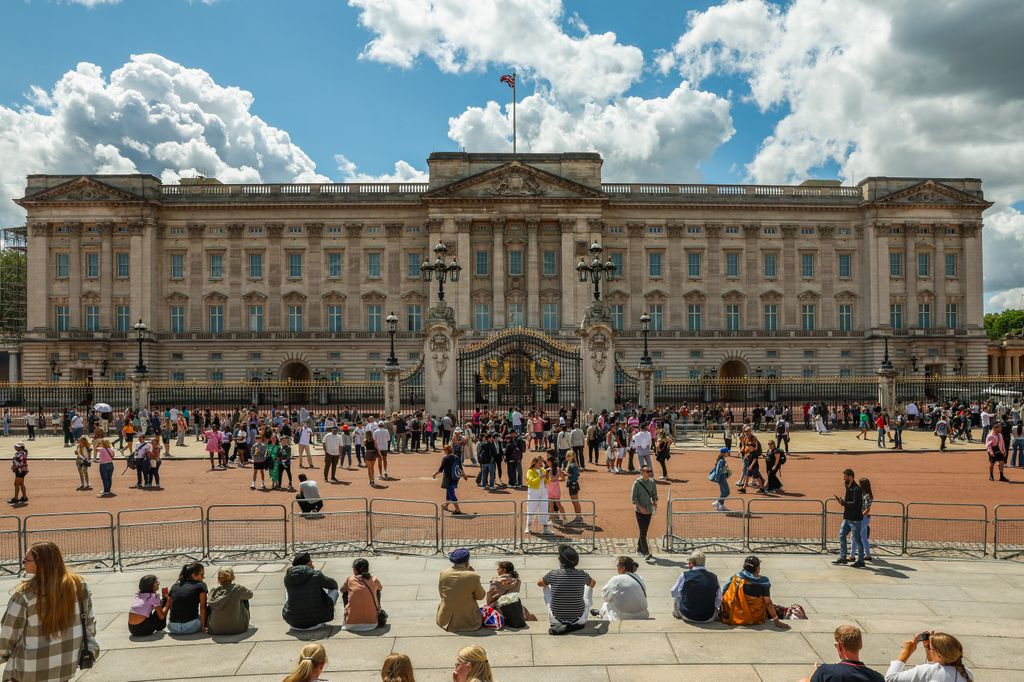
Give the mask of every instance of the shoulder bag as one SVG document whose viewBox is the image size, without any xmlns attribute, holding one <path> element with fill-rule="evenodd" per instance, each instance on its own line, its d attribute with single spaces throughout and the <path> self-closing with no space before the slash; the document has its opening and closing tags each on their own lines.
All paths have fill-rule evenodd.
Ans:
<svg viewBox="0 0 1024 682">
<path fill-rule="evenodd" d="M 90 636 L 88 632 L 86 624 L 87 618 L 85 609 L 84 594 L 86 588 L 83 583 L 82 590 L 79 595 L 80 619 L 82 630 L 82 642 L 79 656 L 78 665 L 80 669 L 90 669 L 94 666 L 95 660 L 95 656 L 89 648 L 89 644 Z"/>
<path fill-rule="evenodd" d="M 377 595 L 372 585 L 362 578 L 359 579 L 369 590 L 375 606 L 377 610 L 377 628 L 382 628 L 387 624 L 388 614 L 381 608 L 377 599 Z"/>
</svg>

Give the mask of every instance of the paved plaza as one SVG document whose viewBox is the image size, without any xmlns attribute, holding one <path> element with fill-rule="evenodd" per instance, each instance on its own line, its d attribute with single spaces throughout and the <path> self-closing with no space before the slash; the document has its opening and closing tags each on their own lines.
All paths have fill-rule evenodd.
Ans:
<svg viewBox="0 0 1024 682">
<path fill-rule="evenodd" d="M 304 640 L 322 640 L 329 658 L 325 679 L 358 682 L 378 681 L 381 662 L 392 651 L 410 655 L 419 681 L 450 681 L 453 659 L 460 648 L 472 643 L 485 647 L 500 682 L 525 680 L 622 681 L 647 680 L 794 681 L 809 672 L 815 661 L 835 661 L 832 632 L 839 623 L 854 623 L 865 631 L 864 662 L 883 672 L 903 641 L 926 628 L 946 631 L 958 637 L 965 647 L 965 663 L 985 682 L 1020 680 L 1024 659 L 1024 595 L 1014 587 L 1024 580 L 1024 563 L 989 560 L 971 561 L 898 559 L 879 561 L 863 570 L 831 566 L 828 556 L 763 555 L 763 573 L 771 578 L 773 600 L 780 604 L 802 603 L 810 619 L 790 622 L 793 630 L 784 633 L 770 626 L 736 629 L 719 624 L 695 625 L 672 619 L 669 591 L 680 571 L 682 557 L 660 558 L 638 570 L 648 583 L 651 620 L 608 623 L 593 620 L 584 631 L 561 637 L 548 636 L 546 622 L 533 622 L 523 631 L 481 631 L 461 635 L 444 632 L 435 625 L 438 571 L 449 565 L 442 557 L 371 556 L 371 571 L 384 585 L 382 604 L 391 617 L 386 629 L 365 633 L 344 632 L 339 624 L 314 634 L 291 634 L 281 618 L 284 563 L 236 566 L 237 582 L 254 590 L 251 630 L 244 635 L 224 637 L 156 635 L 134 641 L 127 631 L 127 609 L 142 571 L 88 573 L 87 578 L 92 591 L 102 653 L 95 668 L 76 679 L 100 682 L 203 679 L 277 682 L 291 669 Z M 534 613 L 546 613 L 536 580 L 558 562 L 552 554 L 513 557 L 523 579 L 526 606 Z M 584 556 L 580 564 L 597 580 L 598 590 L 614 574 L 614 556 Z M 723 580 L 740 568 L 741 555 L 712 555 L 707 566 Z M 315 561 L 327 574 L 340 580 L 350 573 L 351 556 Z M 471 562 L 485 582 L 494 575 L 495 556 L 474 555 Z M 169 586 L 178 572 L 171 567 L 153 571 Z M 8 591 L 16 582 L 8 577 L 0 585 Z M 215 583 L 215 570 L 207 570 L 208 584 Z M 910 662 L 921 662 L 920 651 Z"/>
</svg>

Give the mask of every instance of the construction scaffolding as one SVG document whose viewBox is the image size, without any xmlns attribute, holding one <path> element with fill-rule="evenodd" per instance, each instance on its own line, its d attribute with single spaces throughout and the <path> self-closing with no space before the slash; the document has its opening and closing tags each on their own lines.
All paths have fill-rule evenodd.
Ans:
<svg viewBox="0 0 1024 682">
<path fill-rule="evenodd" d="M 0 340 L 19 340 L 26 330 L 27 248 L 26 227 L 0 228 Z"/>
</svg>

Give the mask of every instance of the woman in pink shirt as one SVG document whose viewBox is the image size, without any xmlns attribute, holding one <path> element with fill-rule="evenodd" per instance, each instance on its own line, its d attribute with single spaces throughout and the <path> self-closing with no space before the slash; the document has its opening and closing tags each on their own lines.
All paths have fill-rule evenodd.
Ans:
<svg viewBox="0 0 1024 682">
<path fill-rule="evenodd" d="M 97 454 L 99 458 L 99 471 L 102 481 L 103 491 L 98 497 L 108 497 L 112 496 L 111 488 L 114 469 L 114 451 L 109 439 L 101 439 L 97 448 Z"/>
<path fill-rule="evenodd" d="M 214 455 L 220 456 L 221 448 L 221 433 L 216 429 L 211 426 L 209 430 L 204 433 L 204 437 L 206 441 L 205 449 L 208 453 L 210 464 L 210 470 L 215 470 Z"/>
</svg>

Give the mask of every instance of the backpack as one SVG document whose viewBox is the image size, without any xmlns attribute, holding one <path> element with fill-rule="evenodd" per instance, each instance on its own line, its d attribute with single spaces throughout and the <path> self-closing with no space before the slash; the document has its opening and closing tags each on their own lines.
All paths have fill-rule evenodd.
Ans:
<svg viewBox="0 0 1024 682">
<path fill-rule="evenodd" d="M 784 450 L 778 448 L 776 451 L 778 458 L 778 466 L 782 467 L 781 466 L 786 464 L 788 458 Z"/>
<path fill-rule="evenodd" d="M 776 425 L 776 435 L 780 436 L 784 436 L 786 431 L 786 427 L 785 422 L 780 420 Z"/>
<path fill-rule="evenodd" d="M 456 460 L 451 467 L 452 471 L 452 481 L 453 483 L 463 477 L 464 471 L 461 463 Z"/>
<path fill-rule="evenodd" d="M 766 618 L 766 605 L 763 597 L 748 597 L 744 590 L 746 579 L 734 576 L 723 594 L 720 615 L 720 619 L 722 623 L 734 625 L 755 625 L 764 622 Z"/>
</svg>

